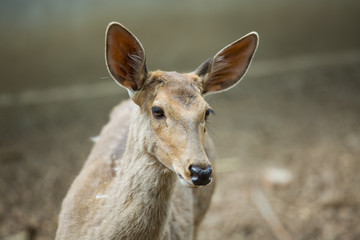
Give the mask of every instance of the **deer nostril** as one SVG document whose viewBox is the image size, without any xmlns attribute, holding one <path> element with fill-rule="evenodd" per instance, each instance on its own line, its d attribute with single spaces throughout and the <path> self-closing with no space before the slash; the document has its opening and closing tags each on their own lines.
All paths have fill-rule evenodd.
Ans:
<svg viewBox="0 0 360 240">
<path fill-rule="evenodd" d="M 191 165 L 190 164 L 189 169 L 191 173 L 191 180 L 194 184 L 199 186 L 202 185 L 206 185 L 211 182 L 211 179 L 212 169 L 210 165 L 204 168 L 197 165 Z"/>
</svg>

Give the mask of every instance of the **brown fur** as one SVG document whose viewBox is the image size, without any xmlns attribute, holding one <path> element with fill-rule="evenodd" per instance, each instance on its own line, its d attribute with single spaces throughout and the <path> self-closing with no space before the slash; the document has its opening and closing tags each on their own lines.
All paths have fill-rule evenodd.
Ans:
<svg viewBox="0 0 360 240">
<path fill-rule="evenodd" d="M 213 183 L 200 188 L 192 182 L 190 166 L 195 165 L 205 168 L 212 165 L 214 157 L 213 144 L 206 131 L 205 115 L 210 108 L 202 96 L 205 93 L 225 90 L 238 82 L 246 70 L 257 45 L 257 34 L 251 34 L 220 51 L 213 61 L 208 61 L 193 73 L 183 73 L 158 71 L 147 73 L 145 63 L 145 53 L 140 43 L 127 29 L 117 23 L 113 23 L 108 26 L 107 34 L 106 57 L 110 73 L 119 84 L 129 90 L 133 95 L 132 100 L 123 102 L 112 111 L 109 123 L 104 127 L 82 170 L 73 183 L 62 205 L 56 239 L 171 239 L 192 239 L 196 237 L 197 229 L 209 206 L 214 187 Z M 152 107 L 161 107 L 165 116 L 157 119 L 152 112 Z"/>
</svg>

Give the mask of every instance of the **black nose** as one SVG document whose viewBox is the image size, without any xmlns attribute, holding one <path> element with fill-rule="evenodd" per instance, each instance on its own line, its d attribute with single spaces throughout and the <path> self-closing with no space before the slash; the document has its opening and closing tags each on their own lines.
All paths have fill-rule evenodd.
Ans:
<svg viewBox="0 0 360 240">
<path fill-rule="evenodd" d="M 190 178 L 193 183 L 198 186 L 210 184 L 211 180 L 212 169 L 210 165 L 204 168 L 201 167 L 197 165 L 190 165 L 189 169 L 191 173 L 191 178 Z"/>
</svg>

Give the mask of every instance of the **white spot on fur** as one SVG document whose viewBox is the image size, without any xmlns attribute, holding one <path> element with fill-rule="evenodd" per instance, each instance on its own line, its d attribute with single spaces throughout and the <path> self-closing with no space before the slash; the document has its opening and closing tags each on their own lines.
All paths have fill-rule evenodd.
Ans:
<svg viewBox="0 0 360 240">
<path fill-rule="evenodd" d="M 108 195 L 98 194 L 96 195 L 96 199 L 101 199 L 110 197 Z"/>
</svg>

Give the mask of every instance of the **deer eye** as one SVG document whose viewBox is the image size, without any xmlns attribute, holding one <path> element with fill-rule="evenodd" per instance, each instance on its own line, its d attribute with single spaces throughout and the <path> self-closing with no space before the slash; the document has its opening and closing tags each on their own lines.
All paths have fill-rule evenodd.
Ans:
<svg viewBox="0 0 360 240">
<path fill-rule="evenodd" d="M 153 107 L 152 108 L 152 112 L 153 116 L 157 119 L 160 119 L 165 118 L 164 111 L 163 112 L 162 108 L 155 106 Z"/>
<path fill-rule="evenodd" d="M 208 109 L 207 111 L 206 109 L 205 116 L 205 120 L 207 120 L 210 114 L 210 113 L 214 113 L 214 111 L 210 109 Z"/>
</svg>

